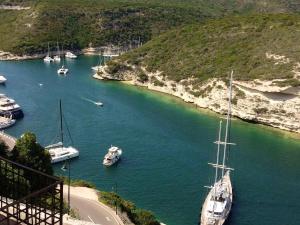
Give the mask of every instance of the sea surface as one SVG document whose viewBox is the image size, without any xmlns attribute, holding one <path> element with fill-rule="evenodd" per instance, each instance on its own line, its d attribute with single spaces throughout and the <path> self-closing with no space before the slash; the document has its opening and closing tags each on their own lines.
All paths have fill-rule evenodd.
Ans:
<svg viewBox="0 0 300 225">
<path fill-rule="evenodd" d="M 139 207 L 153 211 L 158 218 L 167 225 L 196 225 L 198 222 L 200 210 L 208 190 L 203 186 L 212 184 L 214 171 L 207 163 L 215 161 L 216 147 L 213 143 L 216 139 L 220 117 L 216 114 L 200 111 L 172 97 L 117 82 L 104 82 L 93 79 L 91 67 L 97 64 L 98 57 L 81 57 L 76 60 L 67 60 L 66 64 L 71 72 L 65 77 L 57 75 L 58 64 L 47 65 L 41 60 L 33 60 L 14 62 L 0 62 L 0 73 L 4 74 L 8 80 L 5 86 L 0 86 L 0 91 L 15 99 L 23 108 L 25 117 L 14 126 L 6 130 L 10 134 L 18 137 L 27 130 L 36 133 L 39 142 L 44 145 L 59 141 L 59 99 L 62 99 L 64 117 L 71 135 L 71 139 L 65 126 L 65 137 L 67 145 L 71 143 L 80 150 L 80 157 L 71 162 L 71 177 L 85 179 L 96 184 L 99 189 L 109 191 L 116 185 L 119 194 L 133 202 Z M 230 150 L 229 165 L 235 169 L 232 173 L 232 179 L 234 190 L 234 204 L 227 225 L 300 225 L 300 143 L 299 139 L 263 126 L 246 123 L 235 119 L 232 124 L 231 139 L 238 144 Z M 122 161 L 116 166 L 105 169 L 102 165 L 102 159 L 110 145 L 117 145 L 123 149 Z M 62 163 L 54 166 L 56 174 L 65 174 L 61 169 Z M 105 107 L 97 107 L 92 101 L 102 101 Z"/>
</svg>

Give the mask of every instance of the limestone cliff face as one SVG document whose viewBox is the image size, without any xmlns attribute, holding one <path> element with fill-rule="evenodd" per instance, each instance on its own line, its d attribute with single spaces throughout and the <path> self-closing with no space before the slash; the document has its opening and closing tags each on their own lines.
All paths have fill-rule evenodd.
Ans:
<svg viewBox="0 0 300 225">
<path fill-rule="evenodd" d="M 290 131 L 300 133 L 300 87 L 284 87 L 276 86 L 277 80 L 271 81 L 254 80 L 250 82 L 240 81 L 234 81 L 232 105 L 232 115 L 244 120 L 251 121 Z M 125 69 L 113 74 L 108 73 L 107 67 L 103 67 L 97 78 L 124 81 L 130 81 L 131 84 L 146 87 L 151 90 L 158 91 L 176 96 L 187 102 L 192 103 L 202 108 L 208 108 L 218 113 L 225 114 L 227 110 L 227 103 L 228 95 L 227 86 L 224 81 L 216 79 L 211 79 L 200 85 L 197 90 L 193 89 L 193 79 L 184 80 L 177 82 L 168 79 L 160 74 L 160 72 L 154 73 L 150 73 L 144 68 L 138 68 L 134 66 L 127 65 Z"/>
</svg>

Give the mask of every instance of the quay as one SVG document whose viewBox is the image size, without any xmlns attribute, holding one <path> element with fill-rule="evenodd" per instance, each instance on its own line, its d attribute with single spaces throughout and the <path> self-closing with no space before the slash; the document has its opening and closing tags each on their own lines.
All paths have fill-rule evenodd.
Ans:
<svg viewBox="0 0 300 225">
<path fill-rule="evenodd" d="M 0 133 L 0 140 L 1 140 L 8 146 L 8 150 L 11 151 L 12 151 L 16 143 L 16 140 L 18 140 L 14 137 L 5 133 L 6 132 L 2 131 Z"/>
</svg>

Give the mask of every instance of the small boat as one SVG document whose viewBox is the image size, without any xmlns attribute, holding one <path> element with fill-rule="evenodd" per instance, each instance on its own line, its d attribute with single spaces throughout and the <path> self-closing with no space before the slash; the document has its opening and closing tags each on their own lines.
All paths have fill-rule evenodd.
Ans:
<svg viewBox="0 0 300 225">
<path fill-rule="evenodd" d="M 69 70 L 66 68 L 65 69 L 64 60 L 63 58 L 63 63 L 61 68 L 57 70 L 58 75 L 59 74 L 66 75 L 67 74 Z"/>
<path fill-rule="evenodd" d="M 59 46 L 57 41 L 57 55 L 55 55 L 53 59 L 54 59 L 55 62 L 60 62 L 61 61 L 60 52 Z"/>
<path fill-rule="evenodd" d="M 62 109 L 61 100 L 59 105 L 60 109 L 60 129 L 61 141 L 57 143 L 50 145 L 46 146 L 45 148 L 50 154 L 51 159 L 51 163 L 55 163 L 71 159 L 79 156 L 79 151 L 75 148 L 71 146 L 67 147 L 64 146 L 63 141 L 64 140 L 63 135 L 63 123 L 62 119 L 63 119 L 62 113 Z"/>
<path fill-rule="evenodd" d="M 101 102 L 94 102 L 95 105 L 99 106 L 103 106 L 103 103 Z"/>
<path fill-rule="evenodd" d="M 67 51 L 65 55 L 66 58 L 70 58 L 73 59 L 77 58 L 77 56 L 71 52 L 69 51 Z"/>
<path fill-rule="evenodd" d="M 119 148 L 115 146 L 111 146 L 108 151 L 108 153 L 104 156 L 103 165 L 108 166 L 110 166 L 116 163 L 120 158 L 122 154 L 122 150 Z"/>
<path fill-rule="evenodd" d="M 57 71 L 58 74 L 66 75 L 68 73 L 68 69 L 64 67 L 64 65 L 62 65 L 62 67 L 59 69 Z"/>
<path fill-rule="evenodd" d="M 51 56 L 50 58 L 50 54 L 49 41 L 48 44 L 48 52 L 46 56 L 43 60 L 45 61 L 43 62 L 49 63 L 54 61 L 54 60 Z"/>
<path fill-rule="evenodd" d="M 7 80 L 4 76 L 0 75 L 0 84 L 4 84 Z"/>
<path fill-rule="evenodd" d="M 214 143 L 217 144 L 217 158 L 216 163 L 208 163 L 214 167 L 215 167 L 215 171 L 214 184 L 208 187 L 210 190 L 206 198 L 202 207 L 200 222 L 201 225 L 220 225 L 224 224 L 231 210 L 233 199 L 233 194 L 232 185 L 230 177 L 230 173 L 233 169 L 226 166 L 227 154 L 229 150 L 229 145 L 236 145 L 233 143 L 229 143 L 230 138 L 229 137 L 230 131 L 229 133 L 231 118 L 231 109 L 232 87 L 232 79 L 233 71 L 231 74 L 229 90 L 228 110 L 227 114 L 225 134 L 224 141 L 221 141 L 222 129 L 222 121 L 220 121 L 218 140 Z M 224 156 L 221 162 L 220 156 Z M 221 150 L 221 144 L 224 147 Z"/>
</svg>

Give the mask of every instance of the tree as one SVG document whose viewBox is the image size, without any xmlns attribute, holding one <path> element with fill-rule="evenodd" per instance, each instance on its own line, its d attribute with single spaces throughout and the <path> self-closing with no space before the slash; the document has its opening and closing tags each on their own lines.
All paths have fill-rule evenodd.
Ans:
<svg viewBox="0 0 300 225">
<path fill-rule="evenodd" d="M 0 141 L 0 156 L 3 156 L 1 157 L 7 158 L 8 156 L 8 146 L 2 141 Z"/>
<path fill-rule="evenodd" d="M 12 152 L 12 160 L 36 170 L 46 173 L 50 175 L 53 175 L 53 170 L 51 164 L 51 158 L 49 153 L 38 143 L 37 143 L 35 134 L 28 132 L 22 135 L 20 139 L 18 139 L 14 148 Z"/>
</svg>

